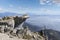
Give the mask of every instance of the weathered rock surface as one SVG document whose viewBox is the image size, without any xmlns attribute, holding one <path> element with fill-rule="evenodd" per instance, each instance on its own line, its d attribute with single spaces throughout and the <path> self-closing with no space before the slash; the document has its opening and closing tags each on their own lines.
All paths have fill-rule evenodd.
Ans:
<svg viewBox="0 0 60 40">
<path fill-rule="evenodd" d="M 6 40 L 20 40 L 21 39 L 21 40 L 24 39 L 24 40 L 44 40 L 44 38 L 42 36 L 38 34 L 38 32 L 32 32 L 28 29 L 28 27 L 25 28 L 24 29 L 16 30 L 16 29 L 10 30 L 12 28 L 8 29 L 6 28 L 5 31 L 3 30 L 2 31 L 4 31 L 3 33 L 0 33 L 0 36 L 2 36 L 1 40 L 5 40 L 5 38 L 6 38 Z M 7 37 L 7 38 L 6 37 Z"/>
<path fill-rule="evenodd" d="M 21 39 L 14 37 L 15 38 L 10 38 L 7 34 L 1 33 L 0 34 L 0 40 L 24 40 L 26 39 Z"/>
<path fill-rule="evenodd" d="M 9 21 L 10 18 L 8 16 L 8 20 L 7 18 L 5 22 L 5 17 L 3 21 L 0 21 L 0 25 L 1 24 L 0 27 L 0 40 L 24 40 L 22 39 L 27 40 L 45 40 L 43 36 L 42 38 L 41 34 L 40 36 L 38 32 L 33 32 L 30 30 L 29 30 L 28 26 L 22 27 L 24 26 L 22 26 L 24 21 L 26 20 L 27 16 L 25 15 L 22 17 L 17 17 L 17 16 L 12 18 L 15 18 L 10 20 Z M 3 23 L 1 23 L 1 22 L 2 22 Z"/>
</svg>

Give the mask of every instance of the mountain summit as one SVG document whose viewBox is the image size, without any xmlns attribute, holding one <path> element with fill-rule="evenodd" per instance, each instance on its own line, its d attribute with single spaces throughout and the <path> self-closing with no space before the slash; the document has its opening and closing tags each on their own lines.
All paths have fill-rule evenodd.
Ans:
<svg viewBox="0 0 60 40">
<path fill-rule="evenodd" d="M 14 37 L 21 39 L 22 39 L 26 40 L 24 39 L 29 40 L 44 40 L 46 39 L 37 33 L 39 32 L 33 32 L 27 27 L 29 26 L 23 26 L 23 25 L 27 18 L 28 20 L 29 16 L 25 14 L 26 15 L 21 16 L 17 16 L 11 17 L 13 16 L 9 17 L 11 16 L 7 17 L 9 16 L 5 17 L 4 16 L 1 20 L 0 18 L 0 32 L 6 34 L 11 38 L 15 38 Z"/>
</svg>

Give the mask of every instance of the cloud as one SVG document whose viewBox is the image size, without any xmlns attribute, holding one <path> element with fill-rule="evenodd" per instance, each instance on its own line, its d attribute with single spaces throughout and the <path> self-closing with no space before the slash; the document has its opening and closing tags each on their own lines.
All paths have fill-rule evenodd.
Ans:
<svg viewBox="0 0 60 40">
<path fill-rule="evenodd" d="M 0 8 L 0 12 L 1 11 L 4 9 Z"/>
<path fill-rule="evenodd" d="M 58 4 L 60 5 L 60 0 L 40 0 L 40 4 L 43 5 L 47 5 Z"/>
<path fill-rule="evenodd" d="M 53 3 L 58 7 L 60 7 L 60 0 L 53 0 Z"/>
<path fill-rule="evenodd" d="M 0 7 L 0 13 L 4 12 L 4 9 Z"/>
<path fill-rule="evenodd" d="M 40 0 L 40 4 L 43 5 L 51 5 L 52 3 L 52 1 L 50 0 Z"/>
<path fill-rule="evenodd" d="M 32 13 L 38 15 L 60 15 L 60 13 L 59 9 L 52 8 L 54 9 L 50 8 L 52 9 L 46 8 L 40 8 L 36 10 L 31 10 L 33 9 L 29 10 L 31 9 L 24 10 L 20 10 L 19 13 Z"/>
<path fill-rule="evenodd" d="M 1 7 L 0 8 L 0 13 L 8 12 L 8 10 Z"/>
<path fill-rule="evenodd" d="M 40 9 L 40 14 L 45 15 L 60 15 L 60 11 L 59 10 L 55 10 L 43 8 Z"/>
<path fill-rule="evenodd" d="M 58 4 L 59 3 L 60 5 L 60 0 L 52 0 L 53 2 Z"/>
<path fill-rule="evenodd" d="M 46 0 L 40 0 L 40 4 L 45 5 L 44 1 Z"/>
</svg>

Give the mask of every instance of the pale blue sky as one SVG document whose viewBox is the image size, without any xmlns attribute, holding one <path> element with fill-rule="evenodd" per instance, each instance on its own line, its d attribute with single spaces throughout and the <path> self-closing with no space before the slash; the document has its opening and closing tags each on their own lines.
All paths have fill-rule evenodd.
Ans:
<svg viewBox="0 0 60 40">
<path fill-rule="evenodd" d="M 60 4 L 58 2 L 57 5 L 54 1 L 50 0 L 0 0 L 0 12 L 8 12 L 21 13 L 28 13 L 39 14 L 42 15 L 40 14 L 46 15 L 44 14 L 48 15 L 46 14 L 51 15 L 60 15 Z"/>
</svg>

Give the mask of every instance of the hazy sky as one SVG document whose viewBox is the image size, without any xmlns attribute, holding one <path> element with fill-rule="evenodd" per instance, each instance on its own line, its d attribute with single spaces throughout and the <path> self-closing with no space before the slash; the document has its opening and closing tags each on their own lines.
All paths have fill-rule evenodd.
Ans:
<svg viewBox="0 0 60 40">
<path fill-rule="evenodd" d="M 0 12 L 8 12 L 21 13 L 27 13 L 40 14 L 44 14 L 42 15 L 46 14 L 47 16 L 47 14 L 50 15 L 60 15 L 60 3 L 58 3 L 59 1 L 56 2 L 56 0 L 55 1 L 53 0 L 0 0 Z"/>
</svg>

